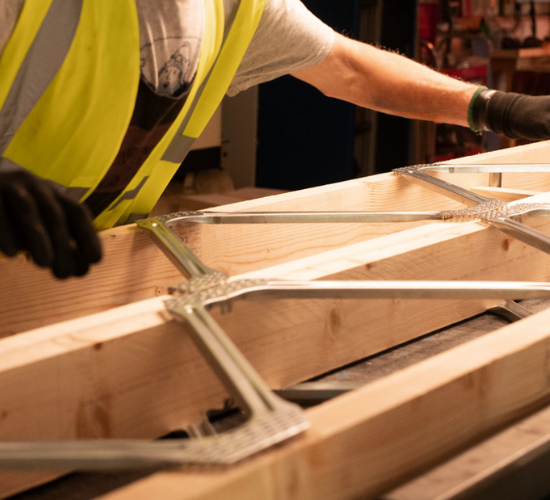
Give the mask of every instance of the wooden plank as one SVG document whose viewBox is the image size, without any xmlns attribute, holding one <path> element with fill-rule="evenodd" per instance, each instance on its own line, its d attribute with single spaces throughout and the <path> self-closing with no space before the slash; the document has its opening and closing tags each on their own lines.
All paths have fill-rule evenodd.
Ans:
<svg viewBox="0 0 550 500">
<path fill-rule="evenodd" d="M 171 208 L 166 212 L 203 210 L 209 208 L 236 203 L 247 200 L 251 200 L 284 193 L 287 191 L 264 188 L 247 187 L 221 193 L 199 194 L 182 196 L 175 198 L 173 194 L 166 199 L 163 205 L 169 207 L 171 203 L 178 206 L 177 208 Z M 158 205 L 154 208 L 158 212 Z"/>
<path fill-rule="evenodd" d="M 183 280 L 181 275 L 151 241 L 148 236 L 132 225 L 103 232 L 104 258 L 101 264 L 94 267 L 87 277 L 60 282 L 51 276 L 49 271 L 38 269 L 21 256 L 14 260 L 0 260 L 0 301 L 4 306 L 0 314 L 0 337 L 9 335 L 55 322 L 77 317 L 164 294 L 167 287 Z M 234 275 L 317 253 L 322 251 L 412 227 L 417 224 L 390 225 L 340 224 L 328 224 L 294 225 L 283 224 L 258 226 L 217 226 L 191 225 L 181 233 L 190 247 L 212 266 Z M 267 203 L 260 200 L 246 201 L 219 210 L 371 210 L 380 205 L 391 205 L 388 200 L 395 199 L 397 206 L 456 208 L 457 204 L 390 175 L 371 180 L 351 181 L 338 186 L 328 186 L 307 192 L 291 193 L 272 198 Z M 474 183 L 479 184 L 480 180 L 477 176 Z"/>
<path fill-rule="evenodd" d="M 550 436 L 550 406 L 524 419 L 494 436 L 456 456 L 415 479 L 386 494 L 379 500 L 435 500 L 449 497 L 453 494 L 477 484 L 482 480 L 490 477 L 502 468 L 506 464 L 519 459 L 538 447 Z M 548 487 L 546 483 L 530 479 L 528 489 L 522 488 L 522 494 L 516 493 L 521 496 L 522 500 L 546 498 L 546 491 L 540 491 L 540 487 Z M 492 488 L 490 498 L 496 498 L 497 492 Z M 517 482 L 517 471 L 509 475 L 515 477 Z M 507 498 L 512 498 L 512 494 L 508 491 Z M 523 474 L 529 473 L 525 468 Z M 521 469 L 524 461 L 517 469 Z M 501 492 L 506 490 L 499 488 Z"/>
<path fill-rule="evenodd" d="M 227 193 L 230 196 L 234 196 L 239 198 L 243 200 L 248 200 L 255 199 L 282 194 L 289 191 L 268 188 L 252 187 L 243 187 Z"/>
<path fill-rule="evenodd" d="M 543 141 L 533 144 L 505 149 L 479 155 L 451 160 L 444 163 L 453 164 L 484 164 L 515 163 L 534 164 L 539 163 L 548 164 L 548 155 L 544 153 L 550 145 L 550 141 Z M 546 192 L 550 189 L 547 183 L 546 174 L 532 174 L 508 173 L 503 175 L 503 183 L 502 187 L 516 189 L 521 189 Z M 455 183 L 458 176 L 454 176 L 450 181 Z M 489 185 L 485 182 L 478 185 Z"/>
<path fill-rule="evenodd" d="M 0 439 L 111 437 L 157 437 L 199 418 L 201 410 L 222 404 L 223 392 L 181 327 L 166 317 L 160 297 L 98 314 L 6 338 L 0 344 Z M 224 316 L 215 311 L 215 317 L 273 389 L 285 387 L 375 353 L 483 311 L 492 302 L 472 301 L 325 300 L 235 302 L 233 312 Z M 475 223 L 429 225 L 259 271 L 244 276 L 307 279 L 369 279 L 546 280 L 550 274 L 550 257 L 505 236 L 498 231 Z M 0 496 L 4 497 L 28 486 L 26 477 L 19 478 L 11 474 L 9 483 L 0 476 Z M 540 228 L 550 231 L 549 222 Z"/>
<path fill-rule="evenodd" d="M 229 204 L 237 203 L 243 200 L 234 196 L 229 195 L 225 193 L 217 193 L 215 194 L 201 194 L 185 196 L 181 201 L 184 207 L 184 211 L 197 211 Z"/>
<path fill-rule="evenodd" d="M 15 262 L 1 262 L 3 277 L 1 296 L 5 306 L 2 324 L 10 334 L 27 328 L 31 322 L 36 326 L 58 320 L 74 317 L 97 310 L 102 310 L 146 297 L 162 294 L 164 287 L 180 279 L 164 258 L 159 259 L 159 254 L 144 235 L 137 233 L 134 227 L 114 229 L 103 234 L 107 245 L 107 259 L 88 278 L 72 282 L 64 291 L 62 285 L 32 267 L 21 257 Z M 335 186 L 328 186 L 298 193 L 290 193 L 272 200 L 262 208 L 261 201 L 251 202 L 226 209 L 257 210 L 290 210 L 317 209 L 321 210 L 388 209 L 435 209 L 452 208 L 454 204 L 445 198 L 435 196 L 424 190 L 388 174 L 374 179 L 352 181 Z M 72 405 L 78 399 L 81 403 L 74 412 L 71 406 L 65 407 L 66 400 L 49 401 L 53 406 L 44 405 L 44 411 L 53 410 L 56 415 L 70 415 L 67 420 L 61 419 L 58 427 L 54 419 L 46 419 L 58 433 L 50 437 L 66 437 L 74 434 L 74 428 L 80 429 L 75 435 L 111 435 L 111 400 L 124 407 L 125 398 L 120 396 L 125 392 L 132 392 L 133 388 L 114 384 L 119 391 L 112 394 L 102 388 L 108 386 L 102 378 L 97 379 L 97 367 L 92 354 L 89 363 L 82 364 L 72 354 L 67 357 L 57 353 L 64 360 L 59 362 L 66 370 L 58 370 L 65 375 L 54 380 L 50 377 L 59 367 L 54 361 L 44 373 L 37 370 L 39 374 L 50 374 L 35 386 L 45 388 L 44 394 L 55 394 L 67 379 L 72 382 L 73 374 L 80 373 L 67 390 Z M 322 362 L 326 361 L 338 363 L 351 352 L 357 357 L 361 351 L 353 348 L 366 344 L 369 349 L 378 349 L 393 345 L 414 334 L 407 326 L 401 325 L 397 335 L 390 331 L 382 342 L 371 344 L 363 341 L 358 335 L 364 335 L 360 328 L 365 327 L 365 318 L 369 318 L 368 311 L 361 316 L 361 308 L 341 309 L 339 303 L 327 309 L 320 309 L 313 303 L 309 309 L 322 337 L 328 335 L 329 341 L 320 341 L 319 352 L 324 352 L 319 361 L 307 366 L 302 373 L 315 373 L 324 368 Z M 230 249 L 228 268 L 242 271 L 261 268 L 267 264 L 283 262 L 297 256 L 311 255 L 322 249 L 333 248 L 342 243 L 366 240 L 380 234 L 390 233 L 396 230 L 377 227 L 362 235 L 352 234 L 349 227 L 337 226 L 338 232 L 334 234 L 324 226 L 322 234 L 314 233 L 320 229 L 317 224 L 310 229 L 317 239 L 313 244 L 302 246 L 301 241 L 289 241 L 293 244 L 288 249 L 288 231 L 281 231 L 275 234 L 260 234 L 259 240 L 270 245 L 262 252 L 269 254 L 274 246 L 282 254 L 266 257 L 265 262 L 244 258 L 239 246 L 240 240 L 221 238 L 223 249 Z M 368 271 L 366 276 L 376 277 L 388 271 L 388 276 L 395 277 L 395 272 L 410 267 L 407 257 L 392 262 L 383 260 L 385 265 L 379 266 L 377 261 L 388 253 L 385 243 L 393 244 L 381 237 L 371 249 L 361 249 L 371 260 L 358 265 L 357 259 L 350 254 L 347 262 L 358 266 L 359 272 L 352 270 L 346 271 L 335 254 L 323 263 L 321 258 L 307 264 L 301 272 L 293 263 L 289 268 L 289 273 L 296 275 L 311 275 L 310 264 L 326 273 L 334 272 L 335 276 L 356 278 L 364 276 L 363 270 Z M 29 360 L 26 356 L 37 339 L 26 334 L 17 337 L 21 351 L 11 344 L 1 344 L 10 360 L 17 359 L 17 351 L 21 354 L 25 367 L 21 366 L 16 369 L 26 369 Z M 538 144 L 508 156 L 507 162 L 540 161 L 547 145 Z M 11 387 L 11 392 L 4 392 L 6 399 L 0 399 L 0 405 L 8 407 L 9 397 L 24 397 L 29 391 L 14 392 L 13 387 L 28 387 L 24 379 L 22 384 L 10 385 L 15 368 L 5 366 L 4 387 Z M 26 475 L 23 481 L 20 476 L 12 474 L 0 481 L 3 486 L 13 492 L 23 484 L 37 483 L 42 476 Z M 398 301 L 385 309 L 372 305 L 373 321 L 368 322 L 372 326 L 384 315 L 400 314 L 408 312 Z M 411 238 L 418 238 L 422 245 L 439 245 L 443 232 L 432 227 L 427 233 L 420 231 Z M 157 419 L 164 420 L 162 414 L 143 415 L 144 420 L 150 419 L 149 423 L 141 422 L 133 429 L 148 435 L 158 435 L 150 429 L 158 427 Z M 448 316 L 444 305 L 439 316 L 449 321 L 454 317 L 480 310 L 480 304 L 476 303 L 452 309 Z M 9 437 L 15 437 L 9 431 L 19 410 L 15 411 L 1 410 L 0 431 L 7 429 Z M 203 228 L 192 228 L 185 233 L 191 245 L 201 246 L 206 232 Z M 336 343 L 338 338 L 347 336 L 346 331 L 351 328 L 354 333 L 355 344 L 341 352 Z M 450 178 L 453 182 L 468 186 L 479 185 L 486 176 L 460 176 L 460 181 L 456 177 Z M 32 428 L 33 421 L 43 415 L 33 407 L 25 406 L 22 411 L 24 419 Z M 432 329 L 430 321 L 423 323 L 420 317 L 414 314 L 420 309 L 409 302 L 413 320 L 419 321 L 419 331 L 428 327 Z M 498 243 L 505 254 L 513 246 L 512 256 L 519 248 L 507 238 L 501 238 Z M 52 340 L 53 345 L 71 345 L 75 341 L 69 331 L 66 335 Z M 137 348 L 141 355 L 143 351 L 159 354 L 155 349 L 158 338 L 154 334 L 152 344 L 145 342 L 146 349 Z M 526 274 L 535 271 L 536 263 L 548 267 L 539 261 L 540 254 L 527 260 L 535 267 L 523 266 Z M 485 276 L 485 271 L 499 273 L 499 264 L 487 264 L 477 276 Z M 539 176 L 536 185 L 540 190 L 550 185 L 550 176 Z M 144 392 L 146 401 L 157 394 L 155 388 L 151 389 L 148 378 Z M 412 242 L 400 239 L 395 249 L 389 253 L 395 257 L 403 250 L 402 246 Z M 84 342 L 85 358 L 88 353 L 87 348 L 100 351 L 104 348 L 98 343 L 91 344 Z M 217 254 L 219 246 L 207 247 L 221 262 L 228 256 Z M 285 306 L 281 311 L 281 315 L 274 317 L 272 323 L 276 326 L 278 321 L 289 309 Z M 142 406 L 127 408 L 131 413 L 141 415 Z M 301 372 L 299 368 L 289 372 L 289 380 L 297 377 Z M 278 333 L 281 338 L 288 339 L 288 329 L 282 328 Z M 411 269 L 421 276 L 424 264 L 417 265 Z M 358 317 L 347 324 L 348 313 L 358 313 Z M 306 357 L 304 352 L 302 357 L 293 359 L 293 365 L 299 365 Z M 125 420 L 117 413 L 114 420 L 120 427 Z M 497 155 L 479 161 L 503 161 Z M 139 346 L 139 339 L 132 334 L 132 345 Z M 151 382 L 158 385 L 165 382 L 152 376 Z M 112 366 L 116 366 L 119 360 L 115 358 L 109 358 Z M 171 396 L 180 394 L 179 387 L 173 389 Z M 171 404 L 167 402 L 168 414 L 172 415 Z M 277 377 L 270 379 L 273 385 L 277 387 Z M 119 345 L 116 338 L 108 346 Z M 14 319 L 21 329 L 13 328 Z M 524 188 L 531 185 L 521 179 Z M 62 426 L 70 421 L 70 430 Z M 283 242 L 282 248 L 277 247 L 281 238 Z M 287 344 L 279 348 L 287 352 Z M 470 233 L 453 234 L 462 237 Z M 166 332 L 155 332 L 162 337 Z M 37 430 L 45 427 L 38 423 Z M 300 225 L 300 233 L 304 232 L 304 227 Z M 233 232 L 223 236 L 236 236 Z M 268 360 L 260 359 L 266 366 Z M 237 240 L 237 247 L 230 248 Z M 12 325 L 8 325 L 12 313 Z M 334 346 L 333 352 L 326 348 Z M 507 273 L 501 272 L 499 279 Z M 397 326 L 395 321 L 389 327 Z M 246 250 L 245 257 L 251 254 Z M 489 241 L 496 242 L 492 236 Z M 320 245 L 317 240 L 323 240 Z"/>
<path fill-rule="evenodd" d="M 472 188 L 472 191 L 483 196 L 499 199 L 507 203 L 534 196 L 542 193 L 539 191 L 525 190 L 495 187 L 483 186 L 479 186 Z"/>
<path fill-rule="evenodd" d="M 181 275 L 156 248 L 145 234 L 138 232 L 134 224 L 102 232 L 105 255 L 103 262 L 94 268 L 87 277 L 60 282 L 51 276 L 49 271 L 38 269 L 21 256 L 14 260 L 0 259 L 0 302 L 4 306 L 0 312 L 0 337 L 101 311 L 164 294 L 169 286 L 182 281 Z M 233 276 L 309 256 L 332 249 L 419 226 L 424 223 L 405 224 L 335 224 L 240 226 L 190 226 L 182 233 L 190 247 L 210 265 Z M 376 176 L 245 202 L 218 208 L 225 211 L 324 210 L 444 210 L 458 208 L 459 204 L 390 174 Z M 550 143 L 544 142 L 523 147 L 460 159 L 459 163 L 544 162 L 550 149 Z M 550 190 L 550 174 L 506 174 L 503 179 L 506 187 L 522 189 Z M 443 178 L 467 187 L 488 184 L 488 174 L 460 175 L 438 174 Z"/>
<path fill-rule="evenodd" d="M 481 439 L 487 434 L 541 406 L 550 396 L 548 357 L 550 352 L 550 311 L 545 311 L 451 350 L 312 409 L 306 411 L 313 427 L 302 438 L 227 471 L 172 471 L 159 473 L 100 498 L 104 500 L 136 500 L 152 498 L 161 490 L 163 500 L 254 500 L 259 499 L 288 500 L 375 498 L 400 482 L 460 450 L 465 444 Z"/>
</svg>

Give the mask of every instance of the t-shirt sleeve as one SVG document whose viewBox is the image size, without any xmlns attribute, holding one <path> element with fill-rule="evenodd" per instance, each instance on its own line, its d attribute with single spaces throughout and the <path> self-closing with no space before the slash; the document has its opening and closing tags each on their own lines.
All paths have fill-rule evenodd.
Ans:
<svg viewBox="0 0 550 500">
<path fill-rule="evenodd" d="M 318 64 L 329 54 L 334 42 L 334 31 L 311 13 L 300 0 L 267 0 L 265 8 L 257 30 L 232 82 L 227 94 L 232 96 L 257 84 Z"/>
</svg>

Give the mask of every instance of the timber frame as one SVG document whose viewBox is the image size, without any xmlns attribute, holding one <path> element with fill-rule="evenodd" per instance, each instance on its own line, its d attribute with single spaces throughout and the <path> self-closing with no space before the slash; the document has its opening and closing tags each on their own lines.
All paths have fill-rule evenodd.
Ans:
<svg viewBox="0 0 550 500">
<path fill-rule="evenodd" d="M 225 393 L 181 327 L 165 313 L 163 302 L 167 288 L 184 280 L 156 246 L 132 225 L 102 233 L 106 257 L 86 278 L 59 283 L 21 257 L 0 261 L 0 303 L 0 439 L 155 438 L 199 419 L 202 410 L 221 405 Z M 267 499 L 372 498 L 473 442 L 550 402 L 550 312 L 542 312 L 306 411 L 312 427 L 305 435 L 226 471 L 163 471 L 103 497 L 110 500 L 151 498 L 161 490 L 163 499 Z M 336 224 L 186 227 L 184 240 L 210 266 L 242 278 L 321 279 L 550 281 L 550 256 L 477 222 L 459 223 L 420 222 L 401 224 Z M 231 314 L 212 314 L 273 389 L 286 387 L 379 352 L 487 310 L 495 301 L 359 300 L 287 300 L 235 303 Z M 216 208 L 227 211 L 324 210 L 454 210 L 462 205 L 390 174 L 382 175 Z M 488 187 L 488 174 L 436 174 L 446 180 L 506 201 L 525 198 L 535 202 L 550 202 L 550 174 L 505 174 L 503 188 Z M 550 152 L 549 142 L 462 159 L 456 163 L 546 163 Z M 0 473 L 0 499 L 56 477 L 53 473 Z M 550 221 L 533 219 L 531 223 L 548 234 Z"/>
</svg>

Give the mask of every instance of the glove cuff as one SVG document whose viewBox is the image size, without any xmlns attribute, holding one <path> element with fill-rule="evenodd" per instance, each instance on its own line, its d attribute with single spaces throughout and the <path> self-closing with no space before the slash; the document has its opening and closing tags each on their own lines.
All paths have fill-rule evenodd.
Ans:
<svg viewBox="0 0 550 500">
<path fill-rule="evenodd" d="M 476 90 L 471 99 L 468 110 L 468 123 L 471 129 L 476 133 L 480 133 L 484 130 L 489 130 L 487 123 L 487 111 L 490 99 L 497 92 L 494 90 L 490 90 L 486 87 L 482 86 Z"/>
</svg>

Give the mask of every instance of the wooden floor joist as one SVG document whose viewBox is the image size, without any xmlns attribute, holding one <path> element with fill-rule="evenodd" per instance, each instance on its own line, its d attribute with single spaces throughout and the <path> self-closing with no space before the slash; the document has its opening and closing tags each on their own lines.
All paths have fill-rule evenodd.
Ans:
<svg viewBox="0 0 550 500">
<path fill-rule="evenodd" d="M 0 439 L 66 439 L 96 437 L 156 437 L 197 420 L 202 409 L 219 406 L 225 394 L 188 338 L 184 328 L 166 316 L 162 301 L 165 288 L 183 279 L 146 236 L 129 227 L 105 232 L 106 260 L 86 279 L 60 284 L 23 260 L 1 262 L 0 298 L 6 306 L 0 313 L 0 354 Z M 308 412 L 314 426 L 307 436 L 227 473 L 200 475 L 177 472 L 158 475 L 113 498 L 145 498 L 162 481 L 163 498 L 225 498 L 224 489 L 235 487 L 235 499 L 349 498 L 374 493 L 529 409 L 547 397 L 547 368 L 536 355 L 532 364 L 525 358 L 538 348 L 550 352 L 543 316 L 536 316 L 495 334 L 485 345 L 487 356 L 472 347 L 457 358 L 447 354 L 369 386 L 357 393 Z M 403 225 L 345 225 L 192 227 L 183 236 L 208 264 L 234 276 L 294 279 L 550 280 L 550 257 L 489 227 L 474 222 Z M 310 300 L 237 301 L 231 314 L 214 316 L 273 389 L 291 385 L 482 312 L 493 303 L 480 301 Z M 430 210 L 457 208 L 457 203 L 389 174 L 228 206 L 224 210 Z M 468 162 L 543 162 L 550 148 L 548 143 L 471 158 Z M 48 473 L 0 474 L 0 499 L 53 477 Z M 550 174 L 523 175 L 504 175 L 505 189 L 550 191 Z M 441 176 L 469 188 L 488 183 L 487 175 Z M 350 449 L 358 458 L 348 477 L 337 463 Z M 330 473 L 345 492 L 339 497 L 326 485 Z M 530 390 L 510 383 L 513 375 L 528 377 Z M 456 419 L 461 413 L 452 406 L 463 402 L 472 418 Z M 550 221 L 533 219 L 530 223 L 550 234 Z M 550 202 L 550 194 L 541 194 L 528 200 Z M 529 335 L 513 334 L 526 323 Z M 444 433 L 445 425 L 456 424 L 456 432 Z M 440 412 L 451 409 L 439 425 Z M 442 439 L 441 453 L 435 448 Z M 505 368 L 510 374 L 499 378 Z"/>
<path fill-rule="evenodd" d="M 225 394 L 191 343 L 182 326 L 166 317 L 161 297 L 6 338 L 0 345 L 0 439 L 46 439 L 98 437 L 157 437 L 199 419 L 201 409 L 221 406 Z M 269 384 L 275 388 L 285 387 L 367 356 L 481 312 L 493 303 L 477 301 L 386 301 L 278 300 L 261 302 L 236 302 L 231 314 L 214 313 L 215 317 Z M 537 280 L 550 278 L 550 257 L 506 237 L 493 228 L 486 228 L 474 222 L 466 224 L 447 224 L 441 227 L 427 226 L 377 239 L 245 275 L 301 279 L 388 279 L 396 275 L 403 279 L 484 279 Z M 25 475 L 20 484 L 12 473 L 10 481 L 0 478 L 0 496 L 29 486 Z"/>
<path fill-rule="evenodd" d="M 144 500 L 152 498 L 167 500 L 262 500 L 371 499 L 404 480 L 445 458 L 475 440 L 539 407 L 549 399 L 550 311 L 545 311 L 373 383 L 306 412 L 313 426 L 304 436 L 287 445 L 227 471 L 208 472 L 172 471 L 162 472 L 101 498 L 105 500 Z"/>
<path fill-rule="evenodd" d="M 517 189 L 496 187 L 480 186 L 472 188 L 472 191 L 483 196 L 494 198 L 496 198 L 507 203 L 534 196 L 542 193 L 539 191 Z"/>
<path fill-rule="evenodd" d="M 0 316 L 0 338 L 20 332 L 165 294 L 168 287 L 182 281 L 181 275 L 155 246 L 146 234 L 139 232 L 134 224 L 102 232 L 105 258 L 85 279 L 74 279 L 64 282 L 54 279 L 47 270 L 39 270 L 22 256 L 14 260 L 0 259 L 0 302 L 3 306 Z M 232 276 L 275 265 L 418 226 L 424 223 L 406 224 L 315 224 L 309 225 L 219 226 L 191 225 L 185 230 L 184 237 L 190 246 L 210 266 L 223 270 Z M 321 210 L 325 211 L 366 210 L 445 210 L 461 207 L 457 203 L 389 173 L 365 178 L 217 208 L 227 211 Z M 545 162 L 550 148 L 546 142 L 505 151 L 500 151 L 453 161 L 460 163 L 528 163 Z M 550 191 L 550 174 L 505 174 L 504 188 L 537 191 Z M 469 188 L 488 184 L 488 174 L 437 174 L 442 178 Z"/>
</svg>

